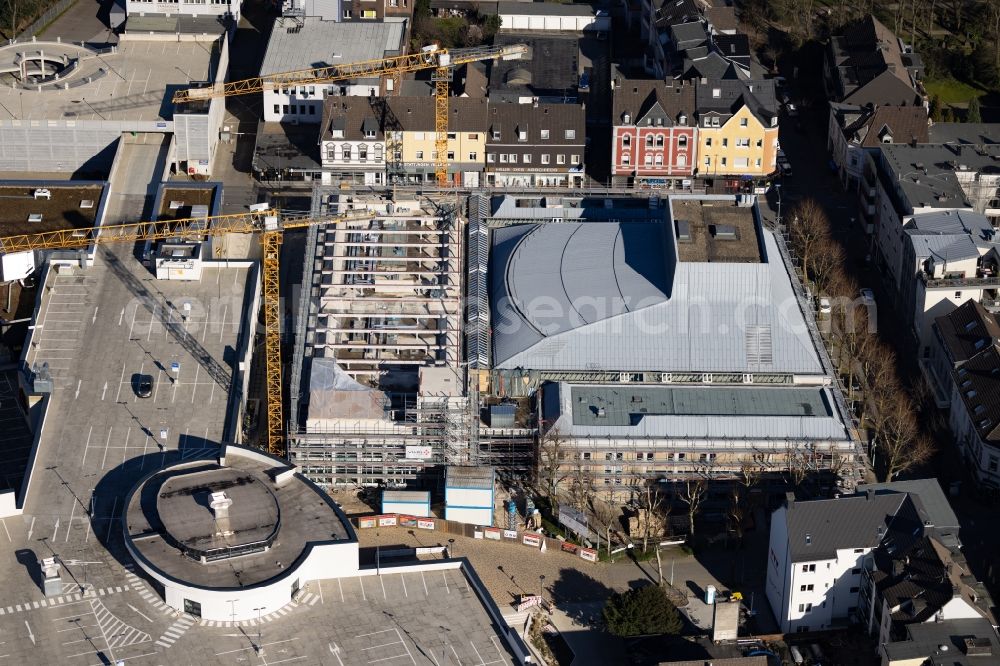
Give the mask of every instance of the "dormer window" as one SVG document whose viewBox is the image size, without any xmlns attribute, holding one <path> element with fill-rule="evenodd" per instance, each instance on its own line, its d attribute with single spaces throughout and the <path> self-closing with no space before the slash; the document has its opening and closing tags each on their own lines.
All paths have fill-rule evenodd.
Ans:
<svg viewBox="0 0 1000 666">
<path fill-rule="evenodd" d="M 631 120 L 630 114 L 629 113 L 625 113 L 623 117 L 623 122 L 626 124 L 630 124 Z"/>
<path fill-rule="evenodd" d="M 492 140 L 496 141 L 501 139 L 501 134 L 500 130 L 494 129 L 491 134 Z"/>
<path fill-rule="evenodd" d="M 687 121 L 687 117 L 686 114 L 681 113 L 679 117 L 678 121 L 680 125 L 686 125 Z"/>
<path fill-rule="evenodd" d="M 712 91 L 712 97 L 715 98 L 720 98 L 721 96 L 721 89 L 715 87 Z"/>
</svg>

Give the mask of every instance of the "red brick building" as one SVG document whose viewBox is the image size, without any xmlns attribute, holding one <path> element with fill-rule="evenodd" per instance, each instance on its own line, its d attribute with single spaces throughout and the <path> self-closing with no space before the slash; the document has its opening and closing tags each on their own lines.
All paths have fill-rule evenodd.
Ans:
<svg viewBox="0 0 1000 666">
<path fill-rule="evenodd" d="M 613 90 L 612 177 L 614 185 L 647 184 L 651 186 L 682 186 L 693 177 L 697 166 L 697 125 L 695 115 L 695 83 L 690 81 L 634 80 L 615 77 Z"/>
</svg>

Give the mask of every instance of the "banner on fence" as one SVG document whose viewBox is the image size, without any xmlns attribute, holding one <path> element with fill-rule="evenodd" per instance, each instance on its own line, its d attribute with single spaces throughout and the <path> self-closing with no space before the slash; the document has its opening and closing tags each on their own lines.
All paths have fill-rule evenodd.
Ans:
<svg viewBox="0 0 1000 666">
<path fill-rule="evenodd" d="M 537 548 L 541 545 L 542 541 L 542 537 L 540 535 L 532 533 L 525 533 L 522 538 L 522 543 L 525 545 Z"/>
<path fill-rule="evenodd" d="M 591 562 L 597 562 L 598 558 L 598 554 L 596 550 L 585 548 L 579 548 L 579 555 L 581 558 Z"/>
<path fill-rule="evenodd" d="M 360 517 L 358 520 L 358 524 L 359 528 L 372 528 L 376 526 L 376 518 L 373 516 L 369 516 L 367 517 Z"/>
<path fill-rule="evenodd" d="M 579 547 L 574 544 L 566 542 L 561 543 L 561 550 L 565 552 L 574 553 L 578 551 Z"/>
<path fill-rule="evenodd" d="M 417 527 L 417 517 L 413 516 L 403 515 L 398 515 L 398 523 L 400 526 L 411 527 Z"/>
<path fill-rule="evenodd" d="M 517 606 L 517 611 L 520 612 L 532 607 L 541 605 L 541 598 L 537 595 L 522 595 Z"/>
<path fill-rule="evenodd" d="M 431 530 L 435 529 L 435 523 L 434 519 L 422 518 L 418 518 L 416 522 L 418 528 Z"/>
<path fill-rule="evenodd" d="M 516 530 L 503 530 L 503 537 L 510 539 L 517 539 L 518 535 Z"/>
<path fill-rule="evenodd" d="M 497 540 L 497 541 L 501 540 L 502 536 L 502 530 L 495 528 L 484 528 L 484 535 L 486 539 Z"/>
<path fill-rule="evenodd" d="M 387 514 L 383 515 L 376 516 L 378 526 L 380 527 L 393 526 L 397 525 L 397 514 Z"/>
</svg>

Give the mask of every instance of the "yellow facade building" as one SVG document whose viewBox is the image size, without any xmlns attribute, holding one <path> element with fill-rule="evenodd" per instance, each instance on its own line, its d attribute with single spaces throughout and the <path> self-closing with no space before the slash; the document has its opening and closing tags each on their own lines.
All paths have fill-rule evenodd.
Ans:
<svg viewBox="0 0 1000 666">
<path fill-rule="evenodd" d="M 743 81 L 733 80 L 707 81 L 703 79 L 696 89 L 696 99 L 698 114 L 698 140 L 697 175 L 701 177 L 743 177 L 762 178 L 774 173 L 777 167 L 778 133 L 778 112 L 773 81 Z"/>
<path fill-rule="evenodd" d="M 387 99 L 387 111 L 384 123 L 386 140 L 387 168 L 391 182 L 429 183 L 434 181 L 437 155 L 435 126 L 434 99 L 429 97 L 396 97 Z M 449 181 L 457 185 L 477 187 L 486 162 L 487 102 L 486 98 L 466 98 L 454 97 L 449 100 L 449 125 L 447 155 Z"/>
</svg>

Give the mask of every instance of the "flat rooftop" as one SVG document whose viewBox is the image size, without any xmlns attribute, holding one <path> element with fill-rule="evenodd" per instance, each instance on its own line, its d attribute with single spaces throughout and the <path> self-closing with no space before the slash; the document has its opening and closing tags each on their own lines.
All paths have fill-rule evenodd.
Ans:
<svg viewBox="0 0 1000 666">
<path fill-rule="evenodd" d="M 192 207 L 201 205 L 209 207 L 208 215 L 216 214 L 212 207 L 215 199 L 217 186 L 197 187 L 182 187 L 166 185 L 161 190 L 160 203 L 157 214 L 159 219 L 186 219 L 192 217 Z"/>
<path fill-rule="evenodd" d="M 219 42 L 155 41 L 124 41 L 115 52 L 98 54 L 92 50 L 72 44 L 40 41 L 29 44 L 17 44 L 0 47 L 0 104 L 16 116 L 12 120 L 5 114 L 0 123 L 11 125 L 24 121 L 49 120 L 147 121 L 170 120 L 173 114 L 172 95 L 175 90 L 188 87 L 191 82 L 213 80 L 219 57 Z M 65 58 L 76 66 L 61 77 L 61 87 L 51 83 L 42 85 L 42 90 L 14 86 L 13 76 L 2 73 L 14 69 L 18 54 L 27 50 L 30 54 L 44 51 L 46 58 Z"/>
<path fill-rule="evenodd" d="M 673 221 L 679 261 L 687 262 L 759 263 L 762 259 L 761 248 L 751 207 L 738 206 L 733 200 L 697 199 L 671 199 Z"/>
<path fill-rule="evenodd" d="M 28 185 L 7 185 L 0 182 L 0 236 L 16 235 L 54 231 L 75 228 L 94 227 L 105 186 L 101 185 L 73 185 L 62 182 L 44 182 Z M 34 194 L 39 189 L 47 189 L 52 198 L 37 198 Z M 29 220 L 29 216 L 41 214 L 41 219 L 37 221 Z"/>
<path fill-rule="evenodd" d="M 169 576 L 196 585 L 215 588 L 237 588 L 264 582 L 280 574 L 300 557 L 310 543 L 350 540 L 354 534 L 345 524 L 346 518 L 325 499 L 314 486 L 297 475 L 278 486 L 269 474 L 276 466 L 238 455 L 227 455 L 224 466 L 208 461 L 190 463 L 167 469 L 151 478 L 133 495 L 125 513 L 128 533 L 136 550 L 153 565 Z M 228 510 L 228 525 L 218 521 L 209 506 L 214 492 L 224 492 L 232 502 Z M 264 543 L 268 544 L 241 556 L 227 555 L 225 551 Z M 210 560 L 203 563 L 197 559 L 203 556 Z"/>
<path fill-rule="evenodd" d="M 406 24 L 402 22 L 339 22 L 323 20 L 317 17 L 304 17 L 301 27 L 289 21 L 277 20 L 271 34 L 260 72 L 262 76 L 283 72 L 315 67 L 343 64 L 381 58 L 387 55 L 398 55 L 401 51 Z"/>
</svg>

